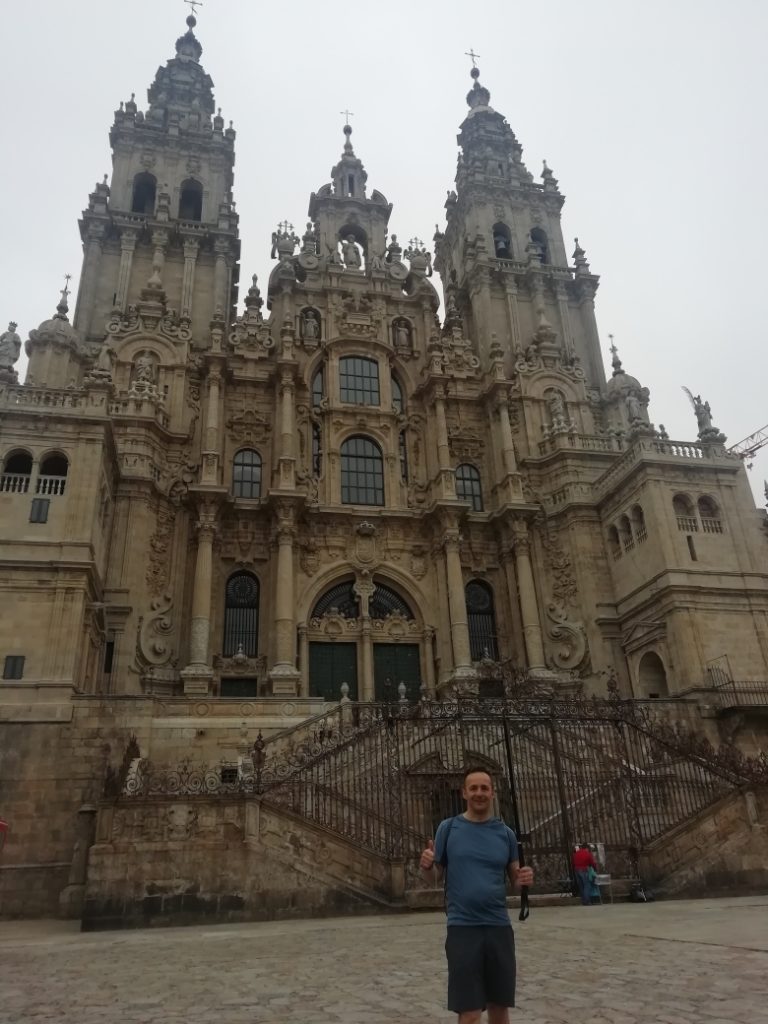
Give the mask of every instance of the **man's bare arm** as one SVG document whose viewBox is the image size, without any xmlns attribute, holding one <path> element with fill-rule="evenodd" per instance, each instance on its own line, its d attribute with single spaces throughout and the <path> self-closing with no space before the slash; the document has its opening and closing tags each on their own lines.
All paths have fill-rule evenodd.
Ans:
<svg viewBox="0 0 768 1024">
<path fill-rule="evenodd" d="M 509 863 L 507 867 L 507 873 L 511 883 L 515 889 L 519 889 L 525 886 L 529 886 L 533 884 L 533 873 L 531 867 L 520 867 L 519 861 L 516 860 Z"/>
</svg>

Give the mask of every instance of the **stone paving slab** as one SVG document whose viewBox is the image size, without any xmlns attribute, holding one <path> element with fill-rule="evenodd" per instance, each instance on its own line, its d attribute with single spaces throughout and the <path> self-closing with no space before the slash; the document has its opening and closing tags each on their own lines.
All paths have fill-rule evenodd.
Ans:
<svg viewBox="0 0 768 1024">
<path fill-rule="evenodd" d="M 364 1024 L 411 1024 L 456 1022 L 445 1009 L 444 915 L 424 914 L 83 934 L 66 922 L 0 922 L 0 1024 Z M 525 924 L 516 923 L 519 967 L 519 1000 L 511 1019 L 522 1024 L 753 1024 L 768 1019 L 765 994 L 768 971 L 768 901 L 767 897 L 581 908 L 570 903 L 557 908 L 537 908 Z"/>
</svg>

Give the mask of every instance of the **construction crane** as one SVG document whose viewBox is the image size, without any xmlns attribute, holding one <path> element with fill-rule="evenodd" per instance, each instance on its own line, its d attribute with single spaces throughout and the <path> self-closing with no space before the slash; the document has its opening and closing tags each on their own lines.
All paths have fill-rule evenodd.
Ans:
<svg viewBox="0 0 768 1024">
<path fill-rule="evenodd" d="M 755 454 L 763 447 L 768 444 L 768 423 L 765 426 L 742 440 L 736 444 L 728 448 L 729 452 L 738 456 L 743 460 L 752 460 Z M 747 466 L 748 469 L 753 467 L 751 461 Z"/>
</svg>

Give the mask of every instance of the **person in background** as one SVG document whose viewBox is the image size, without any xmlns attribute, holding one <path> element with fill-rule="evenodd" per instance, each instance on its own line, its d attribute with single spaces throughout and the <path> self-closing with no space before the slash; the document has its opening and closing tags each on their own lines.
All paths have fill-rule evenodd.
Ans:
<svg viewBox="0 0 768 1024">
<path fill-rule="evenodd" d="M 592 902 L 591 896 L 592 884 L 590 878 L 590 869 L 597 873 L 597 865 L 588 844 L 583 843 L 578 845 L 573 854 L 573 865 L 582 905 L 589 906 Z"/>
</svg>

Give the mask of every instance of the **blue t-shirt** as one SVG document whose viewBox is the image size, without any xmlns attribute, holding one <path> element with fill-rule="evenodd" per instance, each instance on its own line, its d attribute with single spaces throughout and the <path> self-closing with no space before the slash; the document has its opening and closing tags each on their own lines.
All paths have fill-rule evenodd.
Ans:
<svg viewBox="0 0 768 1024">
<path fill-rule="evenodd" d="M 435 838 L 435 863 L 444 867 L 448 925 L 495 925 L 508 926 L 510 921 L 506 905 L 506 875 L 508 864 L 518 859 L 518 846 L 515 833 L 497 817 L 480 822 L 471 821 L 460 815 L 439 823 Z"/>
</svg>

